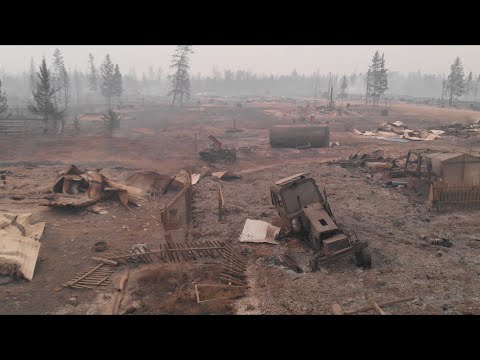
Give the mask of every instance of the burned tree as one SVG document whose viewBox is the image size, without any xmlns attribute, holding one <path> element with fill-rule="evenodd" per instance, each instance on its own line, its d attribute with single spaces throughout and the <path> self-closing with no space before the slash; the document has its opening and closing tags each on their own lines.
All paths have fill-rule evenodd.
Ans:
<svg viewBox="0 0 480 360">
<path fill-rule="evenodd" d="M 8 110 L 8 105 L 6 95 L 4 90 L 2 90 L 2 83 L 0 79 L 0 120 L 5 119 L 10 116 L 10 114 Z"/>
<path fill-rule="evenodd" d="M 478 85 L 480 81 L 480 75 L 479 75 L 476 82 L 474 96 L 474 100 L 473 100 L 475 108 L 476 108 L 476 100 Z"/>
<path fill-rule="evenodd" d="M 343 104 L 343 100 L 346 96 L 346 90 L 348 86 L 347 76 L 346 78 L 345 74 L 342 78 L 341 84 L 340 87 L 340 96 L 342 100 L 342 106 Z"/>
<path fill-rule="evenodd" d="M 173 98 L 172 105 L 176 105 L 175 104 L 179 96 L 179 102 L 181 107 L 183 104 L 184 98 L 188 99 L 190 95 L 189 60 L 188 56 L 193 52 L 190 45 L 179 45 L 176 49 L 174 54 L 172 58 L 172 62 L 170 68 L 174 69 L 174 73 L 168 77 L 172 80 L 172 90 L 168 93 L 169 96 L 173 94 Z"/>
<path fill-rule="evenodd" d="M 114 66 L 110 59 L 110 55 L 108 53 L 105 58 L 104 62 L 101 66 L 101 90 L 103 97 L 107 98 L 108 104 L 108 108 L 111 109 L 111 98 L 116 95 L 115 84 L 115 77 Z"/>
<path fill-rule="evenodd" d="M 45 58 L 44 57 L 36 75 L 33 94 L 34 105 L 29 105 L 28 107 L 31 112 L 42 116 L 45 124 L 45 132 L 48 132 L 48 121 L 51 119 L 56 119 L 63 116 L 63 112 L 58 110 L 53 103 L 56 91 L 52 84 L 50 72 L 47 67 Z"/>
<path fill-rule="evenodd" d="M 94 58 L 92 54 L 90 52 L 89 57 L 89 71 L 87 76 L 88 78 L 88 84 L 89 90 L 95 93 L 97 92 L 98 88 L 98 75 L 97 70 L 94 64 Z"/>
<path fill-rule="evenodd" d="M 463 67 L 461 61 L 459 57 L 457 57 L 454 62 L 451 66 L 451 72 L 448 77 L 447 84 L 447 90 L 449 94 L 449 106 L 452 106 L 453 102 L 453 96 L 458 97 L 464 94 L 465 90 L 465 85 Z"/>
<path fill-rule="evenodd" d="M 35 77 L 36 71 L 34 61 L 32 56 L 31 61 L 30 67 L 29 82 L 30 90 L 33 94 L 33 92 L 35 88 Z"/>
</svg>

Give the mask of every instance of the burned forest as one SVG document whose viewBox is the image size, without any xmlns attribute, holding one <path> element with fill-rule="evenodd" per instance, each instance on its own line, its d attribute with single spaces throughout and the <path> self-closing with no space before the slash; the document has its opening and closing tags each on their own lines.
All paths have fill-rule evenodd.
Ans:
<svg viewBox="0 0 480 360">
<path fill-rule="evenodd" d="M 320 54 L 318 62 L 307 68 L 300 56 L 283 71 L 267 73 L 248 56 L 229 63 L 217 54 L 230 52 L 219 45 L 216 54 L 205 45 L 158 47 L 158 58 L 147 57 L 132 45 L 129 52 L 96 46 L 60 47 L 33 53 L 19 69 L 13 48 L 0 52 L 0 289 L 0 314 L 106 315 L 479 315 L 480 231 L 480 111 L 477 89 L 480 79 L 480 47 L 474 46 L 478 58 L 465 56 L 451 45 L 448 57 L 439 61 L 440 71 L 424 57 L 421 72 L 407 68 L 389 47 L 373 46 L 365 57 L 353 49 L 348 70 L 320 61 L 320 57 L 339 57 L 318 45 L 311 48 Z M 281 51 L 300 51 L 291 46 Z"/>
</svg>

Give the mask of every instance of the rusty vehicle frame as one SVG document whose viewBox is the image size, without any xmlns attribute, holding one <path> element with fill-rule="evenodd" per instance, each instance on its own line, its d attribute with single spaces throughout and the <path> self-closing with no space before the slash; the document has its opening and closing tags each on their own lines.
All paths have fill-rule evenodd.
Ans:
<svg viewBox="0 0 480 360">
<path fill-rule="evenodd" d="M 272 202 L 282 220 L 282 228 L 280 237 L 295 236 L 304 240 L 314 249 L 315 253 L 310 262 L 311 271 L 316 271 L 319 265 L 328 261 L 354 254 L 357 265 L 366 268 L 371 268 L 371 258 L 366 241 L 359 241 L 355 234 L 355 240 L 338 227 L 325 193 L 320 192 L 314 179 L 307 173 L 300 173 L 277 181 L 270 189 Z"/>
</svg>

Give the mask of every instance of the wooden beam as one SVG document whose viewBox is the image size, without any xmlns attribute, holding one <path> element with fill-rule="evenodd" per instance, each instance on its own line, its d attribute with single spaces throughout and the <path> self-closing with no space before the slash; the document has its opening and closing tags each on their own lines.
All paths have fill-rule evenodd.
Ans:
<svg viewBox="0 0 480 360">
<path fill-rule="evenodd" d="M 374 302 L 374 300 L 369 297 L 366 294 L 365 296 L 366 300 L 367 300 L 375 311 L 381 315 L 386 315 L 386 313 L 380 308 L 378 304 Z"/>
</svg>

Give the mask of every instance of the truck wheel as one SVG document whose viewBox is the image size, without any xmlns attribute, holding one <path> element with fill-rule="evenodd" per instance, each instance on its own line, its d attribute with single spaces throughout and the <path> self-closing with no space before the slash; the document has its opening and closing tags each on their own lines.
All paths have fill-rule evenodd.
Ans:
<svg viewBox="0 0 480 360">
<path fill-rule="evenodd" d="M 366 269 L 372 268 L 371 267 L 371 256 L 369 250 L 366 248 L 365 248 L 359 252 L 355 253 L 356 262 L 359 267 L 361 266 Z"/>
<path fill-rule="evenodd" d="M 234 163 L 234 158 L 230 156 L 227 156 L 224 160 L 226 164 L 230 165 Z"/>
</svg>

